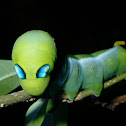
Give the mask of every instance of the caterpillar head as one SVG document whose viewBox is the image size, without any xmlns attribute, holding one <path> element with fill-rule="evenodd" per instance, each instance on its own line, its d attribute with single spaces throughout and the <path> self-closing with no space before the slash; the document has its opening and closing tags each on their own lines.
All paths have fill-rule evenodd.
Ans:
<svg viewBox="0 0 126 126">
<path fill-rule="evenodd" d="M 25 91 L 32 95 L 37 96 L 38 96 L 44 93 L 45 90 L 49 83 L 50 77 L 50 73 L 53 69 L 54 68 L 54 64 L 56 57 L 57 53 L 54 40 L 48 33 L 40 30 L 31 30 L 33 31 L 29 31 L 20 36 L 16 41 L 13 47 L 12 54 L 12 59 L 14 67 L 19 78 L 19 80 L 20 84 Z"/>
</svg>

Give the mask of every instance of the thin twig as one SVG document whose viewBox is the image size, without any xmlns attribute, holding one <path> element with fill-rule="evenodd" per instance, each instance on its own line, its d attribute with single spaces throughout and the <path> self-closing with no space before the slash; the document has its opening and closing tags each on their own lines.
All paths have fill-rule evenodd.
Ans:
<svg viewBox="0 0 126 126">
<path fill-rule="evenodd" d="M 104 89 L 105 89 L 113 85 L 126 78 L 126 73 L 124 73 L 115 77 L 110 80 L 106 81 L 104 84 Z M 79 92 L 77 96 L 74 100 L 74 101 L 78 101 L 81 100 L 86 97 L 92 95 L 93 91 L 92 93 L 92 90 L 86 90 Z"/>
<path fill-rule="evenodd" d="M 113 99 L 110 104 L 106 105 L 106 108 L 108 108 L 114 111 L 115 108 L 122 103 L 126 102 L 126 93 L 125 95 L 119 96 Z"/>
<path fill-rule="evenodd" d="M 114 111 L 116 107 L 122 103 L 125 103 L 126 101 L 126 94 L 124 95 L 122 95 L 112 99 L 111 102 L 99 101 L 95 101 L 94 104 L 101 105 L 103 107 L 110 109 L 110 110 Z"/>
<path fill-rule="evenodd" d="M 0 108 L 9 106 L 10 105 L 25 101 L 29 100 L 27 101 L 31 100 L 29 101 L 34 100 L 34 98 L 23 90 L 21 91 L 20 91 L 9 94 L 2 96 L 0 96 Z"/>
<path fill-rule="evenodd" d="M 20 91 L 9 94 L 2 96 L 0 96 L 0 108 L 9 106 L 10 105 L 26 101 L 32 101 L 36 99 L 36 98 L 30 95 L 23 90 L 21 91 Z M 122 74 L 104 83 L 104 87 L 105 89 L 113 85 L 122 80 L 126 78 L 126 73 L 125 73 L 123 74 Z M 92 90 L 83 90 L 85 91 L 80 91 L 77 96 L 74 100 L 75 101 L 77 101 L 81 100 L 86 97 L 92 95 Z M 122 101 L 125 102 L 126 102 L 126 97 L 123 97 L 115 99 L 116 102 L 113 101 L 113 105 L 121 103 Z M 70 101 L 69 101 L 67 97 L 67 94 L 64 95 L 64 93 L 60 96 L 59 100 L 60 98 L 63 102 L 67 102 L 70 103 L 74 101 Z"/>
</svg>

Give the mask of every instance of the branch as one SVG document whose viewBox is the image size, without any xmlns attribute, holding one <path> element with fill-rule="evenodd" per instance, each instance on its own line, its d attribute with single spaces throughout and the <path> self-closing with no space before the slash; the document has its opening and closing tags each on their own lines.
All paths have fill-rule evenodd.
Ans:
<svg viewBox="0 0 126 126">
<path fill-rule="evenodd" d="M 26 101 L 26 102 L 36 100 L 36 97 L 34 97 L 30 95 L 23 90 L 21 91 L 20 91 L 9 94 L 2 96 L 0 96 L 0 108 L 9 106 L 10 105 Z M 104 83 L 104 89 L 105 89 L 113 85 L 122 80 L 126 78 L 126 73 L 125 73 L 123 74 L 122 74 Z M 77 96 L 74 100 L 75 101 L 79 101 L 88 96 L 92 95 L 92 90 L 83 90 L 85 91 L 80 91 Z M 67 102 L 70 103 L 74 101 L 69 101 L 67 97 L 67 94 L 63 93 L 60 97 L 59 100 L 60 98 L 63 102 Z M 119 99 L 121 100 L 118 100 L 117 101 L 118 97 L 115 101 L 117 102 L 112 101 L 114 102 L 112 103 L 114 106 L 116 102 L 116 105 L 123 102 L 126 102 L 126 97 L 122 97 L 120 98 Z"/>
<path fill-rule="evenodd" d="M 28 101 L 32 101 L 36 99 L 34 98 L 23 90 L 21 91 L 20 91 L 9 94 L 2 96 L 0 96 L 0 108 L 9 106 L 10 105 L 25 101 L 27 102 Z"/>
<path fill-rule="evenodd" d="M 115 77 L 110 80 L 106 81 L 104 84 L 104 89 L 105 89 L 117 83 L 122 80 L 126 79 L 126 73 L 124 73 Z M 93 94 L 92 90 L 86 89 L 88 90 L 80 91 L 77 96 L 74 100 L 75 101 L 79 101 L 85 98 L 86 97 L 87 97 Z M 71 103 L 74 101 L 70 101 L 68 98 L 67 100 L 67 94 L 63 94 L 61 97 L 63 102 Z M 112 104 L 109 106 L 114 106 L 111 108 L 115 108 L 116 106 Z M 108 104 L 107 103 L 103 103 L 103 105 L 104 107 L 104 104 Z M 121 101 L 118 103 L 123 103 Z M 102 104 L 102 103 L 100 103 L 98 104 Z"/>
<path fill-rule="evenodd" d="M 126 93 L 125 95 L 119 96 L 113 99 L 110 103 L 106 102 L 99 101 L 95 101 L 95 104 L 101 105 L 101 106 L 109 109 L 113 111 L 114 111 L 115 108 L 122 103 L 126 102 Z"/>
<path fill-rule="evenodd" d="M 110 80 L 106 81 L 104 84 L 104 89 L 105 89 L 113 85 L 126 78 L 126 73 L 124 73 L 115 77 Z M 86 97 L 92 95 L 93 91 L 92 93 L 92 90 L 86 90 L 79 92 L 77 96 L 74 100 L 74 101 L 78 101 L 81 100 Z"/>
</svg>

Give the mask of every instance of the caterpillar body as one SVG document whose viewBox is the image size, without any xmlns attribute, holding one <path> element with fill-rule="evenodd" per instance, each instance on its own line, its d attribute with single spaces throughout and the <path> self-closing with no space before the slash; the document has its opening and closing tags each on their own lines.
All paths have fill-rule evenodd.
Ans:
<svg viewBox="0 0 126 126">
<path fill-rule="evenodd" d="M 93 92 L 94 96 L 99 96 L 102 90 L 103 86 L 103 81 L 111 78 L 122 73 L 126 72 L 126 50 L 121 46 L 120 45 L 125 43 L 123 42 L 117 42 L 115 43 L 113 48 L 108 49 L 99 51 L 88 55 L 89 54 L 69 55 L 68 55 L 64 63 L 60 72 L 52 84 L 49 83 L 50 79 L 50 72 L 53 71 L 54 65 L 55 59 L 56 61 L 57 53 L 55 43 L 53 38 L 47 33 L 43 31 L 37 30 L 32 30 L 34 31 L 29 31 L 20 36 L 16 41 L 13 48 L 12 55 L 13 64 L 20 81 L 20 83 L 24 90 L 32 95 L 38 96 L 43 94 L 47 88 L 48 85 L 49 89 L 49 94 L 53 95 L 57 93 L 60 89 L 61 90 L 65 91 L 68 95 L 68 99 L 73 100 L 76 96 L 79 90 L 91 89 Z"/>
</svg>

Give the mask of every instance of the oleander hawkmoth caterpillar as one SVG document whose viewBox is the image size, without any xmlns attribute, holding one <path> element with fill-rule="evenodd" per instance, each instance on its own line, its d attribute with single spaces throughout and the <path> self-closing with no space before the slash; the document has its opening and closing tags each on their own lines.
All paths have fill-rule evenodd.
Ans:
<svg viewBox="0 0 126 126">
<path fill-rule="evenodd" d="M 41 95 L 45 90 L 48 85 L 50 79 L 50 75 L 49 74 L 53 69 L 56 56 L 56 49 L 55 45 L 54 40 L 47 32 L 37 30 L 33 30 L 25 33 L 17 39 L 14 45 L 12 53 L 12 60 L 17 74 L 19 78 L 19 81 L 24 90 L 26 90 L 28 93 L 36 96 L 37 95 Z"/>
<path fill-rule="evenodd" d="M 19 78 L 19 81 L 23 89 L 30 94 L 36 96 L 41 95 L 44 93 L 48 85 L 49 90 L 48 90 L 50 95 L 53 96 L 58 92 L 61 90 L 65 91 L 68 95 L 69 100 L 73 100 L 76 96 L 79 90 L 91 89 L 93 92 L 94 96 L 99 96 L 102 90 L 103 86 L 103 81 L 111 78 L 124 72 L 126 72 L 126 51 L 121 45 L 125 44 L 125 42 L 123 41 L 119 41 L 115 43 L 113 48 L 108 49 L 99 51 L 91 54 L 70 55 L 66 56 L 66 57 L 60 71 L 57 76 L 56 79 L 50 82 L 50 73 L 54 68 L 54 64 L 56 60 L 57 54 L 57 52 L 54 40 L 48 33 L 43 31 L 37 30 L 32 30 L 34 31 L 29 31 L 20 36 L 16 41 L 13 48 L 12 55 L 13 64 L 15 68 L 17 74 Z"/>
</svg>

